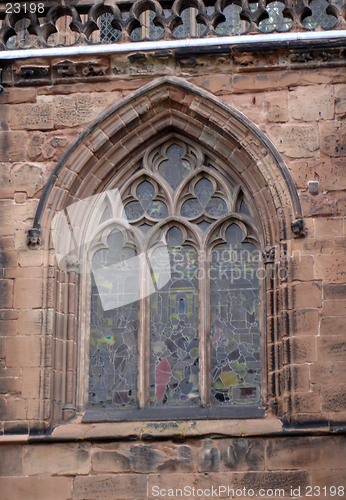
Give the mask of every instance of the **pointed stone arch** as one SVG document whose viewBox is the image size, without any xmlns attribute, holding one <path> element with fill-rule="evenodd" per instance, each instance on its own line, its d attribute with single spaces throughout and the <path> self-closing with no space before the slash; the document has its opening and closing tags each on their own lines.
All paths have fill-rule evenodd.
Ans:
<svg viewBox="0 0 346 500">
<path fill-rule="evenodd" d="M 29 242 L 40 236 L 45 251 L 51 249 L 50 224 L 55 214 L 73 203 L 102 192 L 109 186 L 120 171 L 133 169 L 145 150 L 160 138 L 176 132 L 197 143 L 227 164 L 253 199 L 258 213 L 259 231 L 262 235 L 263 247 L 272 250 L 266 253 L 265 263 L 273 266 L 274 255 L 273 248 L 292 237 L 291 222 L 301 222 L 301 207 L 292 177 L 276 148 L 263 132 L 244 115 L 208 92 L 176 77 L 165 77 L 157 79 L 134 92 L 113 106 L 87 127 L 67 150 L 55 167 L 42 193 L 35 217 L 33 229 L 29 231 Z M 50 401 L 52 421 L 70 418 L 81 405 L 76 404 L 77 368 L 81 356 L 77 332 L 80 310 L 78 303 L 78 277 L 72 268 L 65 272 L 57 270 L 56 265 L 52 262 L 48 275 L 55 283 L 54 306 L 55 321 L 47 322 L 46 334 L 53 339 L 53 361 L 46 371 L 47 380 L 53 378 Z M 268 357 L 268 395 L 275 401 L 271 406 L 284 405 L 283 368 L 281 356 Z M 270 352 L 281 349 L 282 339 L 271 331 L 268 335 L 268 341 L 271 345 Z M 268 312 L 273 326 L 282 310 L 274 311 L 274 304 Z M 272 295 L 280 288 L 280 282 L 267 287 Z M 63 352 L 63 361 L 59 357 L 59 352 Z"/>
<path fill-rule="evenodd" d="M 302 214 L 299 200 L 293 180 L 283 160 L 273 144 L 261 130 L 242 113 L 206 91 L 176 77 L 165 77 L 157 79 L 134 92 L 113 106 L 86 128 L 62 156 L 51 174 L 40 200 L 36 214 L 33 229 L 42 231 L 42 238 L 46 239 L 49 222 L 56 211 L 63 209 L 71 203 L 100 192 L 119 169 L 140 151 L 161 135 L 173 130 L 183 133 L 220 155 L 241 178 L 255 200 L 263 226 L 266 245 L 271 246 L 281 239 L 289 238 L 291 222 L 301 219 Z"/>
</svg>

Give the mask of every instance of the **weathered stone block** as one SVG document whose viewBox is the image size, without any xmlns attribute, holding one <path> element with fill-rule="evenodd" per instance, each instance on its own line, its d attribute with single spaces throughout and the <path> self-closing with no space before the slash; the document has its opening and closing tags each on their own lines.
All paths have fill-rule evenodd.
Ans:
<svg viewBox="0 0 346 500">
<path fill-rule="evenodd" d="M 289 280 L 296 281 L 313 281 L 313 256 L 304 256 L 299 253 L 299 256 L 293 256 L 289 262 L 288 271 L 288 276 Z"/>
<path fill-rule="evenodd" d="M 342 284 L 338 285 L 324 285 L 323 288 L 323 296 L 324 300 L 339 300 L 346 299 L 346 284 Z"/>
<path fill-rule="evenodd" d="M 325 217 L 323 218 L 318 218 L 314 219 L 314 226 L 315 236 L 325 238 L 329 237 L 342 236 L 343 234 L 343 221 L 342 217 L 338 218 L 333 218 Z"/>
<path fill-rule="evenodd" d="M 40 392 L 40 385 L 42 380 L 40 374 L 40 367 L 23 367 L 23 372 L 22 379 L 23 377 L 22 386 L 22 394 L 23 398 L 28 399 L 38 399 Z"/>
<path fill-rule="evenodd" d="M 0 96 L 0 104 L 10 104 L 27 103 L 36 101 L 36 89 L 32 88 L 27 88 L 7 87 L 5 93 Z"/>
<path fill-rule="evenodd" d="M 320 397 L 319 393 L 311 392 L 306 392 L 302 393 L 296 393 L 292 395 L 292 405 L 294 413 L 301 413 L 305 414 L 314 413 L 319 413 L 321 410 L 321 406 Z"/>
<path fill-rule="evenodd" d="M 292 387 L 292 392 L 308 392 L 310 388 L 309 374 L 310 370 L 310 366 L 306 364 L 302 365 L 295 365 L 291 367 L 291 375 L 290 379 Z"/>
<path fill-rule="evenodd" d="M 341 335 L 335 336 L 330 335 L 330 336 L 321 337 L 317 339 L 317 359 L 321 361 L 341 361 L 345 359 L 346 353 L 346 340 L 345 336 Z"/>
<path fill-rule="evenodd" d="M 257 472 L 237 473 L 233 473 L 230 478 L 231 487 L 235 489 L 240 488 L 253 489 L 258 495 L 259 489 L 272 490 L 284 490 L 284 496 L 290 497 L 291 488 L 297 488 L 299 485 L 304 491 L 306 486 L 310 484 L 310 476 L 308 472 L 304 471 L 287 471 L 273 472 L 267 471 L 269 472 Z M 277 496 L 283 496 L 278 491 Z"/>
<path fill-rule="evenodd" d="M 19 476 L 23 475 L 22 460 L 22 456 L 23 448 L 21 445 L 5 444 L 1 444 L 0 449 L 0 476 Z"/>
<path fill-rule="evenodd" d="M 21 393 L 22 389 L 22 379 L 18 377 L 0 377 L 0 393 L 2 394 L 11 393 L 13 394 L 18 393 L 16 394 Z"/>
<path fill-rule="evenodd" d="M 93 471 L 107 473 L 128 472 L 131 470 L 130 461 L 127 457 L 120 453 L 114 450 L 104 449 L 94 449 L 92 455 L 92 467 Z"/>
<path fill-rule="evenodd" d="M 41 474 L 58 475 L 81 475 L 90 473 L 90 460 L 89 453 L 90 445 L 86 443 L 50 444 L 25 445 L 23 452 L 23 474 L 28 476 Z"/>
<path fill-rule="evenodd" d="M 8 162 L 23 161 L 25 158 L 25 146 L 26 134 L 23 132 L 8 132 L 0 132 L 0 157 L 2 161 L 10 161 Z"/>
<path fill-rule="evenodd" d="M 291 309 L 301 309 L 316 308 L 321 307 L 322 303 L 322 288 L 320 284 L 315 282 L 307 282 L 305 283 L 298 283 L 292 284 L 288 286 L 288 307 Z"/>
<path fill-rule="evenodd" d="M 341 361 L 337 362 L 324 362 L 316 363 L 310 367 L 310 379 L 313 384 L 323 384 L 327 385 L 340 384 L 344 383 L 346 380 L 346 361 Z"/>
<path fill-rule="evenodd" d="M 2 497 L 2 500 L 49 500 L 70 500 L 71 498 L 72 478 L 62 477 L 55 477 L 40 476 L 36 477 L 22 477 L 12 478 L 6 477 L 0 478 L 0 489 Z"/>
<path fill-rule="evenodd" d="M 300 335 L 298 334 L 307 335 L 317 335 L 318 331 L 319 314 L 317 309 L 298 309 L 291 312 L 289 318 L 291 330 L 290 331 L 294 335 Z"/>
<path fill-rule="evenodd" d="M 312 470 L 311 476 L 312 478 L 312 484 L 320 486 L 323 495 L 326 487 L 327 498 L 334 498 L 334 494 L 342 496 L 346 490 L 346 477 L 344 469 L 339 469 L 338 467 L 332 468 L 325 470 Z M 341 490 L 343 486 L 344 490 Z"/>
<path fill-rule="evenodd" d="M 287 92 L 276 92 L 271 94 L 268 100 L 269 108 L 267 114 L 267 120 L 270 122 L 284 122 L 288 121 L 288 109 L 287 96 Z"/>
<path fill-rule="evenodd" d="M 3 105 L 1 106 L 0 107 L 0 131 L 9 130 L 10 118 L 10 106 L 7 106 Z"/>
<path fill-rule="evenodd" d="M 285 72 L 273 72 L 265 74 L 255 75 L 246 75 L 242 74 L 234 76 L 232 84 L 235 89 L 248 90 L 256 90 L 254 91 L 269 89 L 283 88 L 298 84 L 300 76 L 298 72 L 287 71 Z"/>
<path fill-rule="evenodd" d="M 198 455 L 198 470 L 201 472 L 222 472 L 232 470 L 246 471 L 249 470 L 264 470 L 265 466 L 264 447 L 264 442 L 258 439 L 240 439 L 214 440 L 208 440 L 204 441 Z"/>
<path fill-rule="evenodd" d="M 2 279 L 1 281 L 0 279 L 0 308 L 4 309 L 8 308 L 12 308 L 13 304 L 13 280 L 7 280 Z"/>
<path fill-rule="evenodd" d="M 295 89 L 289 93 L 289 105 L 291 114 L 294 119 L 308 122 L 322 120 L 332 120 L 334 117 L 334 103 L 333 88 L 330 86 L 319 85 L 317 86 L 311 85 L 307 87 L 300 87 Z"/>
<path fill-rule="evenodd" d="M 27 415 L 27 405 L 25 400 L 19 398 L 13 395 L 0 396 L 0 420 L 6 421 L 15 420 L 25 420 Z"/>
<path fill-rule="evenodd" d="M 327 155 L 334 157 L 342 157 L 346 156 L 346 125 L 342 122 L 326 122 L 321 124 L 320 134 L 321 146 L 321 151 Z"/>
<path fill-rule="evenodd" d="M 269 440 L 267 447 L 267 465 L 269 470 L 305 469 L 307 464 L 311 464 L 313 469 L 331 469 L 340 467 L 343 461 L 344 452 L 346 443 L 345 436 L 327 436 L 315 437 L 311 436 L 309 437 L 295 437 L 275 439 Z"/>
<path fill-rule="evenodd" d="M 346 329 L 346 317 L 322 317 L 320 323 L 320 334 L 324 336 L 327 335 L 338 335 L 343 333 Z"/>
<path fill-rule="evenodd" d="M 76 94 L 69 96 L 56 96 L 55 101 L 55 125 L 65 127 L 73 127 L 80 124 L 84 124 L 92 121 L 113 103 L 115 102 L 115 96 L 111 93 L 90 94 L 86 94 Z"/>
<path fill-rule="evenodd" d="M 274 126 L 269 129 L 269 134 L 278 150 L 290 157 L 297 158 L 306 158 L 313 157 L 319 146 L 318 133 L 317 127 L 313 125 L 290 125 L 286 125 Z"/>
<path fill-rule="evenodd" d="M 344 283 L 346 276 L 346 263 L 344 255 L 340 254 L 336 254 L 332 256 L 324 255 L 318 255 L 314 256 L 314 271 L 315 279 L 322 280 L 326 283 Z"/>
<path fill-rule="evenodd" d="M 323 315 L 328 316 L 346 316 L 346 300 L 325 300 L 323 303 L 322 311 L 321 311 Z"/>
<path fill-rule="evenodd" d="M 73 490 L 73 498 L 77 500 L 82 500 L 86 499 L 91 500 L 114 500 L 115 497 L 118 500 L 143 499 L 147 498 L 147 476 L 140 474 L 119 474 L 115 475 L 103 475 L 82 477 L 80 476 L 75 478 Z"/>
<path fill-rule="evenodd" d="M 36 336 L 28 337 L 21 337 L 9 337 L 7 340 L 6 351 L 6 365 L 9 367 L 32 367 L 40 365 L 41 353 L 41 342 L 40 338 Z"/>
<path fill-rule="evenodd" d="M 338 385 L 326 386 L 321 389 L 322 407 L 323 411 L 331 411 L 335 412 L 340 411 L 346 412 L 346 384 Z"/>
<path fill-rule="evenodd" d="M 14 293 L 14 307 L 20 309 L 25 309 L 38 308 L 42 307 L 43 293 L 43 283 L 41 279 L 37 278 L 27 279 L 18 278 L 15 280 Z"/>
<path fill-rule="evenodd" d="M 54 128 L 54 108 L 52 103 L 37 103 L 33 104 L 23 104 L 13 105 L 11 111 L 11 126 L 12 130 L 50 130 Z"/>
<path fill-rule="evenodd" d="M 40 335 L 42 332 L 42 326 L 44 321 L 45 315 L 45 311 L 41 309 L 24 309 L 19 311 L 18 324 L 18 329 L 19 335 Z"/>
<path fill-rule="evenodd" d="M 225 490 L 221 490 L 219 497 L 222 498 L 227 497 L 227 487 L 229 483 L 229 473 L 218 473 L 198 474 L 188 473 L 190 474 L 179 473 L 175 474 L 161 474 L 157 475 L 153 474 L 149 475 L 148 480 L 148 498 L 154 498 L 158 496 L 156 492 L 159 488 L 159 491 L 164 489 L 168 498 L 170 489 L 173 493 L 172 496 L 178 498 L 180 496 L 184 497 L 184 493 L 182 495 L 180 494 L 175 495 L 176 489 L 182 490 L 184 492 L 184 487 L 187 489 L 185 491 L 191 491 L 191 497 L 194 497 L 192 488 L 195 488 L 195 491 L 199 490 L 211 490 L 213 488 L 219 490 L 220 487 L 226 487 Z"/>
<path fill-rule="evenodd" d="M 4 337 L 8 336 L 12 336 L 17 334 L 17 321 L 15 320 L 0 320 L 0 335 Z"/>
<path fill-rule="evenodd" d="M 289 339 L 290 350 L 291 354 L 291 362 L 295 364 L 314 362 L 316 360 L 316 356 L 315 337 L 301 337 L 297 337 Z"/>
<path fill-rule="evenodd" d="M 32 228 L 33 220 L 37 206 L 38 200 L 28 200 L 25 205 L 18 205 L 14 204 L 14 201 L 8 200 L 2 200 L 0 203 L 0 218 L 1 222 L 0 229 L 0 233 L 4 236 L 13 236 L 16 230 L 21 229 L 27 230 Z"/>
</svg>

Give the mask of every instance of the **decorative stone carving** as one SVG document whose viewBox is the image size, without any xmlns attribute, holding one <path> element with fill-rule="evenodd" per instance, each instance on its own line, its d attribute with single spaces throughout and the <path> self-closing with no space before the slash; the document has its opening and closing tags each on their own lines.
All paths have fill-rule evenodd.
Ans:
<svg viewBox="0 0 346 500">
<path fill-rule="evenodd" d="M 270 247 L 272 248 L 267 248 L 263 250 L 262 255 L 264 264 L 271 264 L 275 262 L 275 247 Z"/>
<path fill-rule="evenodd" d="M 33 228 L 28 231 L 28 246 L 33 249 L 40 245 L 41 245 L 42 241 L 41 240 L 41 230 L 37 228 Z"/>
<path fill-rule="evenodd" d="M 306 234 L 304 230 L 304 224 L 303 219 L 299 219 L 291 224 L 291 229 L 294 236 L 296 238 L 300 237 L 304 237 Z"/>
<path fill-rule="evenodd" d="M 110 66 L 104 63 L 104 61 L 99 61 L 95 60 L 87 62 L 77 62 L 68 60 L 64 60 L 56 64 L 53 68 L 53 77 L 58 80 L 83 79 L 93 77 L 103 77 L 111 72 Z"/>
</svg>

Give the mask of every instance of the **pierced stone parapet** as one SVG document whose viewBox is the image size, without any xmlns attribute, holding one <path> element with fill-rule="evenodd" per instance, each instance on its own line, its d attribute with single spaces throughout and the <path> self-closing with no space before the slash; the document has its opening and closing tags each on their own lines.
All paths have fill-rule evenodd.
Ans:
<svg viewBox="0 0 346 500">
<path fill-rule="evenodd" d="M 2 24 L 0 31 L 0 50 L 48 47 L 132 42 L 148 40 L 164 40 L 229 36 L 248 34 L 297 31 L 346 29 L 346 0 L 282 0 L 278 1 L 258 0 L 217 0 L 206 4 L 202 0 L 176 1 L 138 0 L 118 3 L 114 1 L 104 2 L 90 2 L 79 0 L 73 6 L 57 5 L 54 1 L 31 4 L 23 4 L 18 12 L 18 4 L 7 3 L 0 6 L 0 17 Z"/>
</svg>

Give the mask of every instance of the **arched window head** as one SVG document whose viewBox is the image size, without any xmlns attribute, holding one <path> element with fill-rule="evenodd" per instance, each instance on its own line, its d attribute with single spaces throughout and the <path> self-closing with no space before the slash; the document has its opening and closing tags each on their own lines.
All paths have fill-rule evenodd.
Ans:
<svg viewBox="0 0 346 500">
<path fill-rule="evenodd" d="M 116 174 L 86 218 L 88 241 L 84 248 L 85 258 L 90 264 L 90 271 L 83 274 L 85 287 L 90 290 L 90 326 L 88 406 L 87 418 L 99 420 L 106 411 L 107 419 L 188 418 L 226 417 L 261 414 L 261 363 L 263 336 L 261 322 L 260 257 L 261 238 L 258 228 L 258 216 L 245 187 L 230 168 L 211 152 L 174 132 L 159 140 Z"/>
</svg>

